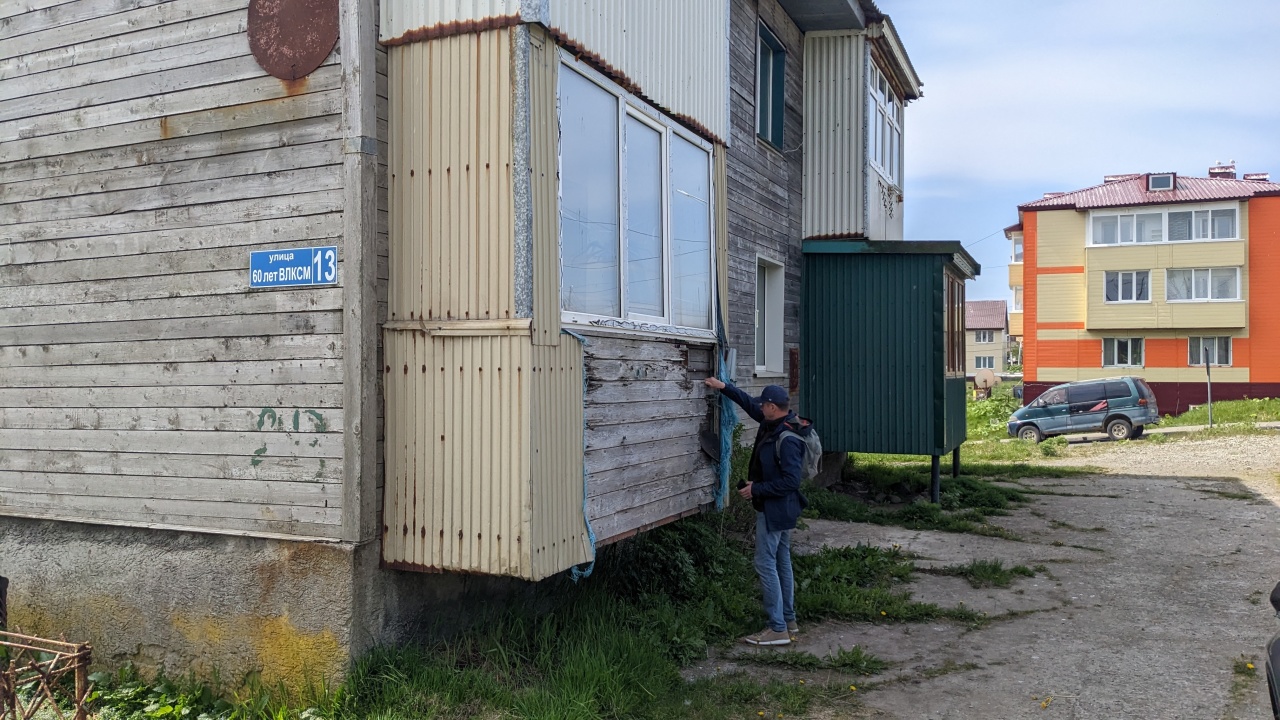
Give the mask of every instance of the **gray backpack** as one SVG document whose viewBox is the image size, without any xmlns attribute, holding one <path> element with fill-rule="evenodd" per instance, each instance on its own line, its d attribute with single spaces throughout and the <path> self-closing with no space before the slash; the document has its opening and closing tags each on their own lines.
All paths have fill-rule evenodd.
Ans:
<svg viewBox="0 0 1280 720">
<path fill-rule="evenodd" d="M 798 438 L 804 446 L 801 479 L 806 480 L 815 477 L 818 473 L 821 456 L 823 452 L 820 438 L 816 430 L 811 428 L 807 436 L 802 436 L 795 432 L 787 429 L 780 432 L 775 441 L 775 457 L 780 459 L 782 440 L 788 436 Z"/>
</svg>

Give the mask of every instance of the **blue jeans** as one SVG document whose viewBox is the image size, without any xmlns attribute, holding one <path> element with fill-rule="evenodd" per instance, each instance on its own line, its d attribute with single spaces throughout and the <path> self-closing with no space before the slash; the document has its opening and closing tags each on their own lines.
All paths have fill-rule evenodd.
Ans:
<svg viewBox="0 0 1280 720">
<path fill-rule="evenodd" d="M 786 631 L 788 622 L 793 622 L 796 618 L 794 603 L 794 585 L 791 555 L 791 530 L 769 532 L 764 512 L 757 512 L 754 567 L 760 579 L 764 609 L 770 629 L 780 632 Z"/>
</svg>

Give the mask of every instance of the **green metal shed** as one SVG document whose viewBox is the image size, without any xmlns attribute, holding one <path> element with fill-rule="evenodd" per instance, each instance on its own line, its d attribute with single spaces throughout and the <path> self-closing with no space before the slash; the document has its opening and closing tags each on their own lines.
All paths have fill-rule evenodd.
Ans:
<svg viewBox="0 0 1280 720">
<path fill-rule="evenodd" d="M 850 239 L 804 241 L 805 256 L 801 335 L 801 398 L 804 414 L 813 420 L 828 451 L 928 455 L 933 457 L 934 480 L 933 499 L 939 501 L 938 465 L 941 454 L 953 453 L 953 472 L 958 473 L 959 446 L 966 440 L 966 398 L 964 310 L 965 282 L 978 276 L 981 266 L 956 242 L 897 242 Z"/>
</svg>

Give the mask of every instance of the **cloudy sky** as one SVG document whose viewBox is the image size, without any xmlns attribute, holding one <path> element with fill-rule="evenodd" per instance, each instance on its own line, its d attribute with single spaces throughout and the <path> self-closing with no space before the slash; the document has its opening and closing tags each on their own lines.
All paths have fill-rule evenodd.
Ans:
<svg viewBox="0 0 1280 720">
<path fill-rule="evenodd" d="M 1280 179 L 1280 0 L 1071 0 L 1051 2 L 1024 0 L 878 0 L 879 7 L 891 17 L 924 84 L 924 97 L 908 107 L 906 117 L 905 235 L 907 240 L 960 239 L 983 266 L 983 274 L 969 292 L 970 299 L 1010 299 L 1006 271 L 1010 249 L 1000 229 L 1017 221 L 1017 205 L 1042 197 L 1044 192 L 1075 190 L 1100 183 L 1104 174 L 1167 171 L 1203 177 L 1213 162 L 1236 160 L 1238 172 L 1268 172 Z"/>
</svg>

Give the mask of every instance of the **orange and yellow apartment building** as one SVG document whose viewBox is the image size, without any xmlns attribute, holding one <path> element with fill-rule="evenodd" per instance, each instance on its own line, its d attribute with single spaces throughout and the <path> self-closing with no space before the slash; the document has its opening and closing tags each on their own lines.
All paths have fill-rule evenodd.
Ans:
<svg viewBox="0 0 1280 720">
<path fill-rule="evenodd" d="M 1014 296 L 1009 333 L 1023 339 L 1024 402 L 1030 402 L 1047 388 L 1063 382 L 1121 375 L 1143 376 L 1154 389 L 1162 413 L 1176 413 L 1207 399 L 1205 359 L 1210 363 L 1214 400 L 1280 396 L 1280 184 L 1271 183 L 1267 174 L 1247 174 L 1237 180 L 1234 165 L 1210 168 L 1209 177 L 1187 177 L 1168 172 L 1107 176 L 1102 184 L 1071 192 L 1046 194 L 1042 199 L 1019 206 L 1019 222 L 1004 231 L 1014 247 L 1008 280 Z"/>
</svg>

